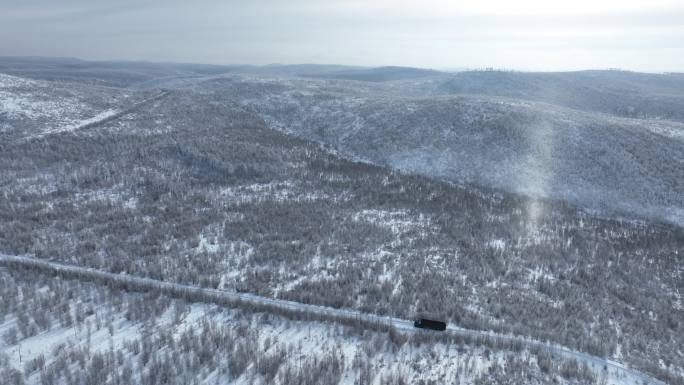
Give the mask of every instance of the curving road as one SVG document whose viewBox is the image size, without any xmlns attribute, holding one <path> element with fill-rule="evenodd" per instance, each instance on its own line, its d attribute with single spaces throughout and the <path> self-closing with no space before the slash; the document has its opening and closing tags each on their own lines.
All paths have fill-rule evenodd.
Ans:
<svg viewBox="0 0 684 385">
<path fill-rule="evenodd" d="M 203 302 L 209 302 L 221 304 L 248 305 L 288 311 L 302 314 L 318 316 L 326 319 L 349 320 L 361 322 L 367 325 L 391 326 L 405 333 L 435 333 L 414 328 L 413 321 L 409 320 L 366 313 L 355 310 L 333 308 L 265 297 L 247 293 L 240 293 L 167 282 L 146 278 L 108 272 L 30 257 L 0 254 L 0 265 L 35 269 L 54 274 L 59 273 L 83 279 L 96 280 L 140 290 L 159 290 L 167 294 L 184 298 L 199 298 Z M 597 373 L 603 370 L 608 370 L 619 377 L 632 380 L 633 384 L 643 384 L 666 385 L 665 383 L 637 370 L 628 367 L 618 362 L 580 352 L 555 344 L 535 340 L 523 337 L 501 334 L 485 331 L 465 329 L 449 323 L 446 333 L 459 336 L 481 338 L 505 344 L 519 343 L 529 348 L 541 349 L 560 357 L 574 359 L 579 363 L 585 363 Z"/>
</svg>

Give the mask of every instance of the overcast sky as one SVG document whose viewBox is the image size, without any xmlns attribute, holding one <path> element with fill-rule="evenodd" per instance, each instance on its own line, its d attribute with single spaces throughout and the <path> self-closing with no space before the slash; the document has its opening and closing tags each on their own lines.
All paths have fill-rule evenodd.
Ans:
<svg viewBox="0 0 684 385">
<path fill-rule="evenodd" d="M 468 1 L 416 0 L 281 0 L 0 0 L 0 56 L 13 55 L 67 56 L 88 59 L 125 59 L 229 64 L 308 63 L 330 63 L 364 65 L 398 65 L 450 69 L 489 67 L 529 70 L 563 70 L 612 67 L 645 71 L 684 71 L 684 0 L 580 0 L 564 1 L 542 0 L 474 0 Z"/>
</svg>

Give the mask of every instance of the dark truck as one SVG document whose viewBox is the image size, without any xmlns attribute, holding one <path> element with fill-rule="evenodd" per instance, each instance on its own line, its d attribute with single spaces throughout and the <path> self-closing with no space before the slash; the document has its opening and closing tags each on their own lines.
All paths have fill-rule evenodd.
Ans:
<svg viewBox="0 0 684 385">
<path fill-rule="evenodd" d="M 421 318 L 414 321 L 414 327 L 418 328 L 434 330 L 439 331 L 445 331 L 447 326 L 445 322 L 427 319 Z"/>
</svg>

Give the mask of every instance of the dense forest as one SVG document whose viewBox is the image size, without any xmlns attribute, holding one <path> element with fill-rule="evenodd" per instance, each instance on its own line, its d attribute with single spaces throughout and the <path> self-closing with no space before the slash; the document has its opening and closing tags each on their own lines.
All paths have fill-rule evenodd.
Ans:
<svg viewBox="0 0 684 385">
<path fill-rule="evenodd" d="M 684 229 L 668 224 L 599 217 L 562 202 L 530 198 L 483 187 L 458 185 L 343 158 L 333 149 L 270 129 L 260 117 L 213 87 L 173 90 L 163 97 L 118 118 L 85 129 L 0 144 L 0 249 L 7 254 L 33 255 L 111 271 L 152 277 L 157 279 L 260 294 L 305 302 L 410 318 L 422 313 L 433 314 L 465 327 L 503 331 L 558 342 L 570 347 L 623 361 L 663 378 L 681 376 L 681 257 Z"/>
<path fill-rule="evenodd" d="M 610 377 L 609 373 L 598 373 L 571 360 L 559 360 L 542 352 L 493 349 L 474 342 L 433 340 L 429 335 L 409 337 L 308 320 L 294 320 L 273 314 L 195 304 L 153 293 L 133 293 L 95 284 L 47 276 L 27 271 L 0 271 L 0 330 L 4 331 L 0 339 L 0 374 L 8 385 L 30 384 L 53 385 L 64 383 L 77 385 L 142 384 L 214 384 L 218 383 L 295 384 L 303 385 L 348 383 L 361 385 L 366 384 L 506 384 L 513 380 L 534 384 L 553 382 L 560 384 L 605 383 Z M 55 344 L 52 349 L 45 349 L 45 337 Z"/>
</svg>

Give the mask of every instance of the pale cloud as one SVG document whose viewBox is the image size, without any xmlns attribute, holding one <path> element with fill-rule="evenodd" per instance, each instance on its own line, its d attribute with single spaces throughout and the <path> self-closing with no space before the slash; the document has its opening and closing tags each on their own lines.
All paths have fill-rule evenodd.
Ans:
<svg viewBox="0 0 684 385">
<path fill-rule="evenodd" d="M 405 65 L 438 68 L 491 67 L 544 70 L 617 67 L 645 71 L 684 71 L 684 5 L 674 0 L 579 0 L 569 1 L 529 0 L 506 1 L 498 0 L 459 1 L 435 0 L 378 0 L 368 1 L 346 0 L 261 0 L 243 1 L 207 0 L 190 2 L 178 0 L 115 0 L 32 0 L 12 1 L 0 0 L 0 55 L 74 56 L 89 59 L 129 59 L 221 63 L 298 63 L 307 62 L 373 65 Z"/>
</svg>

